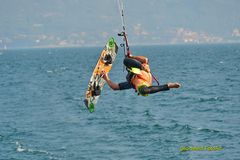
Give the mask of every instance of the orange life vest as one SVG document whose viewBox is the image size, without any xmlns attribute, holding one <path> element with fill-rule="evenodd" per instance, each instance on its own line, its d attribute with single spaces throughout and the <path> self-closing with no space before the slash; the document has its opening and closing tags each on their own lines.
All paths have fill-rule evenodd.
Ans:
<svg viewBox="0 0 240 160">
<path fill-rule="evenodd" d="M 140 70 L 140 73 L 134 75 L 131 80 L 131 84 L 133 85 L 136 90 L 137 90 L 137 88 L 143 85 L 150 86 L 152 85 L 152 76 L 150 72 L 150 69 L 148 64 L 144 63 L 145 64 L 142 64 L 144 68 L 144 70 Z"/>
</svg>

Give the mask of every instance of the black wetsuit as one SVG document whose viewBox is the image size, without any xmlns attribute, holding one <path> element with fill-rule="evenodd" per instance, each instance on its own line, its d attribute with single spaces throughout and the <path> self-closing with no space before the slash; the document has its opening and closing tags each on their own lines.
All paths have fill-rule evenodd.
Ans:
<svg viewBox="0 0 240 160">
<path fill-rule="evenodd" d="M 167 84 L 163 85 L 155 86 L 148 86 L 150 87 L 145 86 L 141 87 L 139 91 L 140 94 L 150 94 L 158 92 L 163 91 L 169 90 L 169 88 Z M 142 67 L 142 63 L 135 59 L 129 58 L 125 58 L 123 62 L 126 67 L 130 69 L 130 68 L 135 67 L 133 68 L 138 68 L 142 70 L 143 69 Z M 126 75 L 126 80 L 128 81 L 117 84 L 119 85 L 119 89 L 121 90 L 134 88 L 135 87 L 131 84 L 131 80 L 134 74 L 134 73 L 131 72 L 127 70 L 128 72 L 127 77 Z"/>
</svg>

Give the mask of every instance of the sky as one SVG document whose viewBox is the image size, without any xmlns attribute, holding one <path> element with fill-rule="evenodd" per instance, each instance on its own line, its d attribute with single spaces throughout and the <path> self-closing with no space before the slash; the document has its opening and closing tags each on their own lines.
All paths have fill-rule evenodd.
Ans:
<svg viewBox="0 0 240 160">
<path fill-rule="evenodd" d="M 122 30 L 121 20 L 117 0 L 19 0 L 0 0 L 0 49 L 13 48 L 51 47 L 91 46 L 100 46 L 104 44 L 110 36 L 114 36 L 118 41 L 122 41 L 116 34 Z M 124 4 L 125 18 L 127 31 L 130 44 L 135 45 L 166 44 L 199 43 L 240 43 L 240 0 L 123 0 Z"/>
</svg>

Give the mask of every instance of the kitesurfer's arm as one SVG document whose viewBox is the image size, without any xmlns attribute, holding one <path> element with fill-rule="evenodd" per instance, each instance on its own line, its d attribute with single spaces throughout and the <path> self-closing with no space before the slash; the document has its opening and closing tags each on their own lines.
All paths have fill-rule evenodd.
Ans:
<svg viewBox="0 0 240 160">
<path fill-rule="evenodd" d="M 107 73 L 103 72 L 103 79 L 105 79 L 105 80 L 111 89 L 112 88 L 114 90 L 119 90 L 120 89 L 119 85 L 111 81 L 110 78 L 109 78 Z"/>
</svg>

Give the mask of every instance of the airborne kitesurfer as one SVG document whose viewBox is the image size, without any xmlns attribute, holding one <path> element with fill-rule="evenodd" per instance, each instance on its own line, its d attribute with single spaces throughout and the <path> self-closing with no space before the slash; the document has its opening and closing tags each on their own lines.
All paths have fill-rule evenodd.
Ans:
<svg viewBox="0 0 240 160">
<path fill-rule="evenodd" d="M 148 64 L 148 60 L 146 57 L 142 56 L 134 56 L 131 54 L 128 42 L 126 31 L 124 16 L 123 3 L 121 0 L 118 0 L 119 9 L 121 17 L 123 30 L 122 32 L 117 35 L 122 36 L 125 43 L 123 46 L 124 46 L 124 54 L 126 50 L 128 54 L 125 54 L 125 58 L 123 62 L 127 69 L 128 73 L 126 77 L 127 81 L 117 84 L 111 81 L 108 75 L 108 74 L 103 72 L 102 76 L 113 90 L 122 90 L 127 89 L 134 88 L 137 93 L 143 96 L 147 96 L 149 94 L 155 93 L 157 92 L 164 91 L 168 90 L 172 88 L 179 88 L 181 85 L 178 83 L 168 83 L 163 85 L 159 85 L 159 84 L 155 77 L 151 75 L 150 69 Z M 158 85 L 156 86 L 152 86 L 152 77 L 157 81 Z"/>
<path fill-rule="evenodd" d="M 104 71 L 103 73 L 103 77 L 106 81 L 109 86 L 114 90 L 120 90 L 129 89 L 133 88 L 139 95 L 146 96 L 149 94 L 155 93 L 157 92 L 164 91 L 168 90 L 172 88 L 179 88 L 181 85 L 178 83 L 168 83 L 163 85 L 153 86 L 152 85 L 152 76 L 148 62 L 148 58 L 147 58 L 143 56 L 134 56 L 130 54 L 124 59 L 124 61 L 123 62 L 127 69 L 128 73 L 126 77 L 127 82 L 118 83 L 118 84 L 111 81 L 108 75 Z"/>
</svg>

